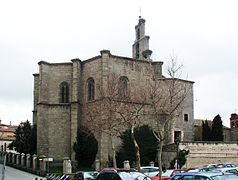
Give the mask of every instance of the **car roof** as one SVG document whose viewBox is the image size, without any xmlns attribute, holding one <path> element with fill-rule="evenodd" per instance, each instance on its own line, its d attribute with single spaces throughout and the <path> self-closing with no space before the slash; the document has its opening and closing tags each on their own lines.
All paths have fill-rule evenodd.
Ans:
<svg viewBox="0 0 238 180">
<path fill-rule="evenodd" d="M 210 171 L 208 172 L 198 172 L 184 173 L 180 173 L 176 175 L 183 175 L 181 176 L 188 175 L 200 175 L 210 177 L 219 175 L 218 176 L 220 175 L 231 174 L 233 173 L 227 173 L 216 171 Z"/>
<path fill-rule="evenodd" d="M 220 167 L 222 168 L 217 168 L 213 170 L 218 170 L 219 172 L 219 170 L 223 171 L 224 169 L 224 171 L 229 170 L 233 170 L 233 169 L 237 170 L 237 168 L 235 167 Z"/>
</svg>

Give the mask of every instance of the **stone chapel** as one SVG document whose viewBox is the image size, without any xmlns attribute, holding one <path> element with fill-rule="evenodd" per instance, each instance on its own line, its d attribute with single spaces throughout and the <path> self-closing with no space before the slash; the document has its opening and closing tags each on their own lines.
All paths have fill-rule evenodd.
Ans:
<svg viewBox="0 0 238 180">
<path fill-rule="evenodd" d="M 74 154 L 72 146 L 76 140 L 77 129 L 84 120 L 83 103 L 93 101 L 98 98 L 98 90 L 94 84 L 101 82 L 106 83 L 106 75 L 113 72 L 124 78 L 123 79 L 125 84 L 131 84 L 136 85 L 138 81 L 142 81 L 152 75 L 148 68 L 151 63 L 153 68 L 157 73 L 158 77 L 165 78 L 162 74 L 162 68 L 163 62 L 153 61 L 150 57 L 152 52 L 149 48 L 149 41 L 150 37 L 145 35 L 145 20 L 140 17 L 138 23 L 135 27 L 135 40 L 132 46 L 132 57 L 124 57 L 111 54 L 109 50 L 101 50 L 101 54 L 86 60 L 74 59 L 68 62 L 56 63 L 52 63 L 44 61 L 39 61 L 39 72 L 34 75 L 34 97 L 33 124 L 37 125 L 37 154 L 54 158 L 54 161 L 61 161 L 65 157 L 69 157 L 74 161 Z M 181 141 L 193 141 L 193 135 L 194 114 L 193 109 L 193 89 L 184 102 L 184 107 L 182 112 L 175 117 L 175 122 L 171 130 L 172 135 L 169 140 L 169 143 L 174 143 L 174 139 L 179 137 Z M 100 148 L 97 157 L 102 163 L 108 161 L 108 156 L 109 152 L 107 139 L 102 140 L 98 140 Z M 181 80 L 185 84 L 193 85 L 193 81 Z M 129 89 L 129 91 L 134 91 Z"/>
</svg>

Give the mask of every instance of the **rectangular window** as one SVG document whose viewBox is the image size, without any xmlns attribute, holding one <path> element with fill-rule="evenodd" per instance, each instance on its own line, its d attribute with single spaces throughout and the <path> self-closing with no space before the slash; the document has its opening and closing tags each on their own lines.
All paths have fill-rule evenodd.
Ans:
<svg viewBox="0 0 238 180">
<path fill-rule="evenodd" d="M 174 131 L 174 142 L 179 141 L 181 141 L 181 131 Z"/>
<path fill-rule="evenodd" d="M 137 43 L 136 46 L 136 57 L 138 60 L 139 56 L 139 43 Z"/>
<path fill-rule="evenodd" d="M 188 121 L 189 119 L 189 118 L 188 114 L 184 114 L 184 121 Z"/>
<path fill-rule="evenodd" d="M 138 27 L 137 32 L 137 40 L 140 40 L 140 29 Z"/>
</svg>

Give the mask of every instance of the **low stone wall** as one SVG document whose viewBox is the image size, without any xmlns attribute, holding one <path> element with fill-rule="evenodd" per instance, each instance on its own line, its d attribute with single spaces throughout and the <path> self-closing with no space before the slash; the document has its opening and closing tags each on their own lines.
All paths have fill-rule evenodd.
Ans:
<svg viewBox="0 0 238 180">
<path fill-rule="evenodd" d="M 199 142 L 180 142 L 178 146 L 179 150 L 189 150 L 189 153 L 187 157 L 187 161 L 183 168 L 202 167 L 207 164 L 229 163 L 236 164 L 238 165 L 238 146 L 237 142 L 207 142 L 201 141 Z M 169 145 L 164 148 L 162 156 L 163 162 L 165 163 L 165 167 L 168 168 L 169 166 L 170 161 L 175 157 L 176 157 L 176 146 L 174 145 Z"/>
<path fill-rule="evenodd" d="M 47 171 L 46 168 L 46 162 L 42 160 L 41 162 L 39 157 L 36 155 L 24 154 L 23 152 L 22 154 L 18 153 L 4 152 L 0 152 L 0 160 L 3 161 L 5 155 L 6 157 L 6 165 L 11 166 L 18 169 L 28 172 L 38 175 L 43 176 L 45 175 Z"/>
<path fill-rule="evenodd" d="M 45 156 L 41 156 L 26 154 L 26 156 L 23 152 L 22 154 L 18 153 L 0 152 L 0 160 L 2 163 L 5 158 L 6 160 L 6 165 L 11 166 L 18 169 L 35 174 L 40 176 L 44 176 L 48 173 L 49 169 L 49 163 L 53 162 L 53 159 Z M 63 174 L 71 174 L 72 172 L 71 160 L 70 159 L 66 157 L 63 161 Z"/>
</svg>

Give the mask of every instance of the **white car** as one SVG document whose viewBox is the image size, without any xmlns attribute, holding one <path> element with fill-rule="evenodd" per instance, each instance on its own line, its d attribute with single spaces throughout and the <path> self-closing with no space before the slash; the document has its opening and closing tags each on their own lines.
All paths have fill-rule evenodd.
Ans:
<svg viewBox="0 0 238 180">
<path fill-rule="evenodd" d="M 159 172 L 159 167 L 146 166 L 142 166 L 144 167 L 141 167 L 141 172 L 150 177 L 152 177 L 156 176 Z"/>
<path fill-rule="evenodd" d="M 225 168 L 218 168 L 214 169 L 214 171 L 218 171 L 226 173 L 232 173 L 238 175 L 238 170 L 236 168 L 232 167 L 227 167 Z"/>
</svg>

